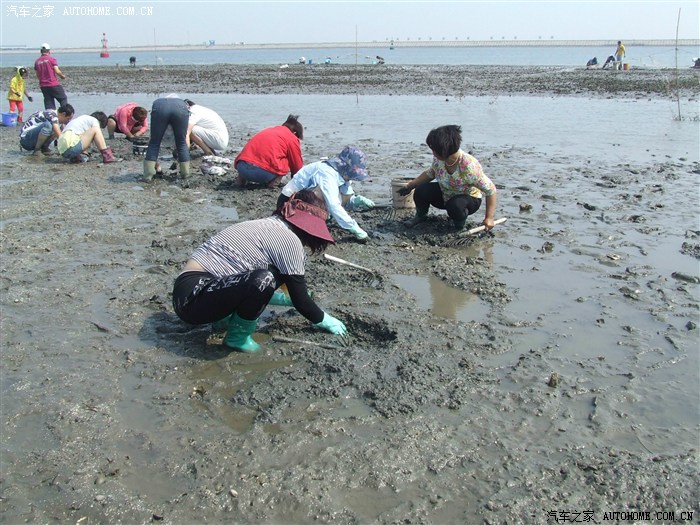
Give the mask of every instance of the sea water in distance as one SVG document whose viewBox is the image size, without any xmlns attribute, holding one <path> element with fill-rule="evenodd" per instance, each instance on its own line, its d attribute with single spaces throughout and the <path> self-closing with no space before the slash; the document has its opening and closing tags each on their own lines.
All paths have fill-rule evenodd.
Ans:
<svg viewBox="0 0 700 525">
<path fill-rule="evenodd" d="M 323 48 L 266 48 L 218 49 L 214 47 L 206 49 L 155 49 L 146 51 L 122 50 L 110 50 L 109 58 L 101 58 L 99 52 L 62 52 L 58 48 L 54 53 L 60 66 L 128 66 L 130 57 L 135 55 L 138 67 L 164 65 L 261 64 L 297 64 L 302 57 L 307 63 L 372 64 L 381 56 L 387 64 L 413 65 L 490 65 L 583 67 L 589 59 L 596 57 L 601 65 L 614 51 L 614 47 L 578 46 L 557 46 L 431 47 L 397 47 L 391 50 L 389 44 L 375 47 Z M 625 61 L 632 67 L 657 68 L 668 68 L 677 67 L 684 68 L 693 66 L 693 59 L 700 56 L 700 49 L 695 46 L 628 46 Z M 0 52 L 0 61 L 3 68 L 18 65 L 31 65 L 40 54 L 36 52 Z"/>
</svg>

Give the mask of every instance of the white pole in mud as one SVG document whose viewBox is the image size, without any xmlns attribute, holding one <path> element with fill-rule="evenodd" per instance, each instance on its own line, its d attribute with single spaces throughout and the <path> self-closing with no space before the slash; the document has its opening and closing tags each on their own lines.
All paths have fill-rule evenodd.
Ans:
<svg viewBox="0 0 700 525">
<path fill-rule="evenodd" d="M 675 59 L 675 66 L 676 88 L 676 94 L 678 109 L 678 120 L 681 121 L 680 91 L 678 69 L 678 36 L 679 30 L 681 9 L 679 7 L 678 19 L 677 23 L 676 36 Z"/>
<path fill-rule="evenodd" d="M 355 72 L 356 94 L 356 104 L 359 104 L 358 78 L 358 28 L 356 24 L 356 26 L 355 57 Z"/>
</svg>

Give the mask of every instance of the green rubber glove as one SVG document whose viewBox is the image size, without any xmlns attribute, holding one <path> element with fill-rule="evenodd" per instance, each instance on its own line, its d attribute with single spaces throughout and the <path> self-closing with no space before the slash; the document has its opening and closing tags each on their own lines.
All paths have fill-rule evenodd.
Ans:
<svg viewBox="0 0 700 525">
<path fill-rule="evenodd" d="M 335 335 L 347 335 L 347 329 L 343 322 L 334 317 L 329 314 L 324 312 L 324 316 L 321 322 L 314 324 L 318 327 L 326 330 Z"/>
<path fill-rule="evenodd" d="M 359 240 L 364 240 L 368 238 L 368 234 L 361 228 L 357 224 L 348 230 Z"/>
<path fill-rule="evenodd" d="M 369 210 L 375 207 L 375 203 L 371 200 L 363 196 L 359 195 L 354 195 L 349 201 L 349 206 L 350 210 L 355 211 L 362 211 Z"/>
</svg>

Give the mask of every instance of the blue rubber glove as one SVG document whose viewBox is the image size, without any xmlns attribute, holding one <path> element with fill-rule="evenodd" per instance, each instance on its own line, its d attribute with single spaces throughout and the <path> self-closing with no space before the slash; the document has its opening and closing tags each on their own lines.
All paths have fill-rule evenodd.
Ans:
<svg viewBox="0 0 700 525">
<path fill-rule="evenodd" d="M 349 231 L 359 240 L 363 240 L 368 238 L 368 234 L 361 228 L 356 223 L 356 225 L 349 229 L 348 231 Z"/>
<path fill-rule="evenodd" d="M 347 335 L 347 329 L 343 322 L 324 312 L 324 316 L 321 322 L 314 324 L 318 327 L 326 330 L 335 335 Z"/>
<path fill-rule="evenodd" d="M 355 195 L 348 201 L 348 206 L 351 211 L 362 211 L 369 210 L 375 207 L 375 203 L 371 200 L 363 196 L 359 195 Z"/>
</svg>

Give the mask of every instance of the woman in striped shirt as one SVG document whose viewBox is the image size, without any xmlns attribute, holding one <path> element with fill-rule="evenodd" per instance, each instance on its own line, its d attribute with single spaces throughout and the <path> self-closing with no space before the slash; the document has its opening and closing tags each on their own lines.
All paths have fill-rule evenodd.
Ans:
<svg viewBox="0 0 700 525">
<path fill-rule="evenodd" d="M 257 326 L 257 321 L 267 304 L 293 306 L 313 324 L 336 335 L 345 335 L 348 331 L 342 322 L 320 309 L 309 296 L 305 279 L 306 247 L 313 253 L 320 253 L 334 241 L 326 225 L 327 212 L 323 200 L 309 190 L 299 192 L 277 209 L 271 217 L 233 224 L 206 241 L 197 248 L 174 283 L 173 306 L 176 313 L 183 321 L 192 324 L 204 324 L 226 320 L 228 328 L 224 343 L 227 347 L 246 352 L 256 352 L 261 348 L 251 337 Z M 289 296 L 277 290 L 283 283 L 287 286 Z"/>
</svg>

